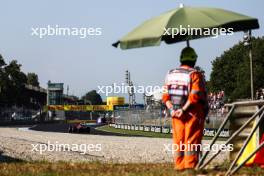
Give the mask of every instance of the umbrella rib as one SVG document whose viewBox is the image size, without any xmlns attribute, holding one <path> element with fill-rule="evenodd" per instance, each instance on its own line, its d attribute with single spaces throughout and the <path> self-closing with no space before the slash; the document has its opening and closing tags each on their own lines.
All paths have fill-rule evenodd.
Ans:
<svg viewBox="0 0 264 176">
<path fill-rule="evenodd" d="M 207 13 L 203 11 L 204 12 L 199 11 L 197 12 L 209 18 L 216 23 L 217 23 L 217 27 L 219 27 L 221 24 L 215 20 L 212 16 L 208 15 Z"/>
</svg>

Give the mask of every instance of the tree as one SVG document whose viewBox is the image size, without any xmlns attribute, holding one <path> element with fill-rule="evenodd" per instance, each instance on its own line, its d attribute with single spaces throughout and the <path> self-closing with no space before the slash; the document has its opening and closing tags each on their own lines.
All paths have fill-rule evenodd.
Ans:
<svg viewBox="0 0 264 176">
<path fill-rule="evenodd" d="M 28 73 L 27 76 L 27 84 L 37 87 L 39 87 L 38 75 L 34 73 Z"/>
<path fill-rule="evenodd" d="M 1 68 L 7 64 L 5 62 L 4 59 L 0 53 L 0 68 Z M 0 69 L 0 71 L 1 71 L 1 70 Z"/>
<path fill-rule="evenodd" d="M 7 79 L 6 84 L 6 93 L 8 104 L 12 105 L 13 104 L 22 105 L 25 100 L 27 99 L 23 93 L 27 79 L 26 75 L 22 72 L 21 71 L 21 64 L 18 64 L 16 60 L 13 60 L 4 68 L 5 72 L 5 78 Z"/>
<path fill-rule="evenodd" d="M 6 64 L 4 60 L 4 59 L 0 53 L 0 101 L 3 97 L 3 92 L 2 94 L 5 82 L 4 77 L 5 79 L 4 72 L 4 67 Z"/>
<path fill-rule="evenodd" d="M 3 58 L 0 54 L 0 108 L 3 107 L 8 107 L 16 105 L 17 106 L 22 107 L 20 106 L 27 107 L 32 107 L 31 104 L 31 99 L 28 95 L 28 91 L 25 86 L 25 85 L 29 83 L 34 85 L 35 86 L 39 85 L 38 80 L 38 76 L 34 73 L 29 73 L 28 76 L 24 73 L 21 70 L 22 65 L 17 62 L 16 60 L 13 60 L 8 64 L 7 65 Z"/>
<path fill-rule="evenodd" d="M 18 64 L 16 60 L 12 60 L 9 64 L 6 64 L 3 57 L 0 54 L 0 102 L 1 106 L 11 106 L 16 105 L 18 106 L 27 105 L 29 101 L 29 97 L 26 96 L 25 91 L 25 85 L 27 82 L 27 77 L 21 70 L 21 64 Z"/>
<path fill-rule="evenodd" d="M 93 90 L 89 92 L 84 95 L 81 99 L 85 101 L 83 102 L 89 102 L 93 105 L 101 105 L 103 104 L 102 99 L 100 95 L 100 94 L 97 93 L 96 90 Z"/>
<path fill-rule="evenodd" d="M 250 98 L 250 74 L 249 52 L 249 48 L 244 46 L 242 42 L 240 42 L 228 50 L 224 52 L 221 56 L 216 58 L 212 63 L 212 70 L 210 78 L 210 90 L 215 92 L 219 91 L 224 90 L 227 98 L 233 100 L 246 98 Z M 254 91 L 264 87 L 264 55 L 264 37 L 260 38 L 252 38 L 253 62 Z"/>
</svg>

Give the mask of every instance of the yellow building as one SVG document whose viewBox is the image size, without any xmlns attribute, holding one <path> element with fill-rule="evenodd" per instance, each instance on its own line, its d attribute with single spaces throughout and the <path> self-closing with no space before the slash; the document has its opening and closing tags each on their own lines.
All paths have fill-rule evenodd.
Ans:
<svg viewBox="0 0 264 176">
<path fill-rule="evenodd" d="M 125 98 L 123 97 L 107 97 L 107 105 L 124 105 L 125 103 Z"/>
</svg>

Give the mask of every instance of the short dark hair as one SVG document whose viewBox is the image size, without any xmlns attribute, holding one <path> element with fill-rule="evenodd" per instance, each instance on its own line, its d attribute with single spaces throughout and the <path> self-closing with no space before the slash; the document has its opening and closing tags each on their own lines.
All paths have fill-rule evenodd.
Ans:
<svg viewBox="0 0 264 176">
<path fill-rule="evenodd" d="M 183 61 L 182 60 L 181 65 L 186 65 L 192 67 L 194 67 L 196 63 L 197 62 L 189 61 Z"/>
</svg>

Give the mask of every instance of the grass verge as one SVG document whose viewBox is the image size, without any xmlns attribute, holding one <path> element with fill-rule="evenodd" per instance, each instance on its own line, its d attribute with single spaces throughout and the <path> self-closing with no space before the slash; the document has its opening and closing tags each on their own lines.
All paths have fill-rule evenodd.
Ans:
<svg viewBox="0 0 264 176">
<path fill-rule="evenodd" d="M 159 138 L 171 138 L 172 136 L 171 134 L 159 133 L 151 132 L 139 131 L 131 130 L 119 129 L 106 125 L 104 126 L 98 127 L 97 130 L 107 131 L 107 132 L 123 134 L 127 135 L 136 136 L 152 137 Z"/>
<path fill-rule="evenodd" d="M 56 176 L 60 175 L 67 176 L 95 176 L 120 176 L 118 175 L 127 176 L 173 176 L 180 175 L 185 176 L 190 175 L 190 173 L 183 172 L 175 171 L 171 163 L 154 164 L 124 164 L 102 163 L 98 162 L 84 163 L 72 163 L 58 162 L 54 163 L 44 162 L 37 162 L 33 163 L 29 162 L 15 162 L 13 163 L 0 163 L 0 175 L 3 176 Z M 257 167 L 251 168 L 243 168 L 235 175 L 264 175 L 264 169 Z M 217 175 L 219 176 L 224 175 L 225 171 L 224 169 L 218 169 L 204 170 L 197 172 L 191 173 L 191 175 Z"/>
</svg>

